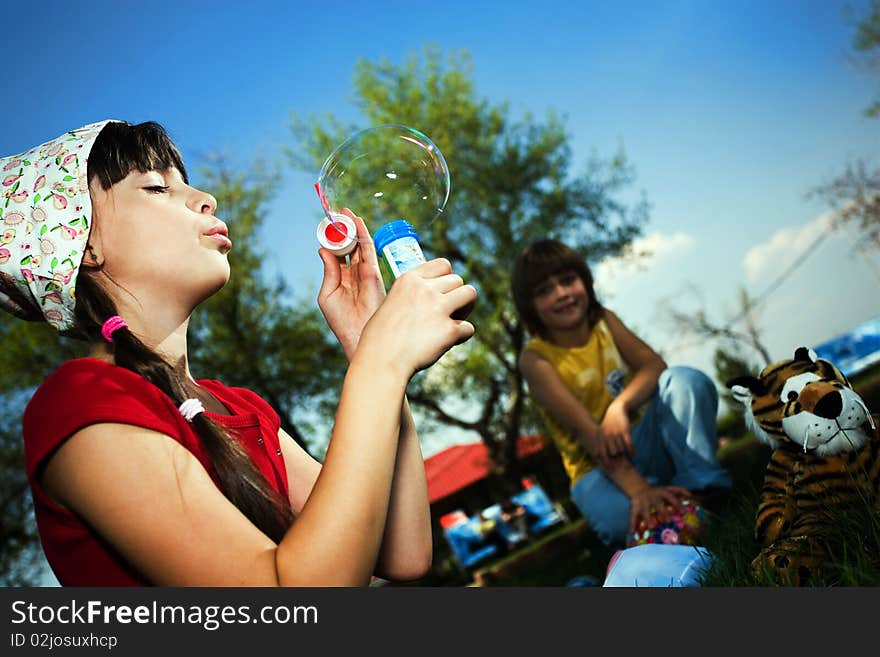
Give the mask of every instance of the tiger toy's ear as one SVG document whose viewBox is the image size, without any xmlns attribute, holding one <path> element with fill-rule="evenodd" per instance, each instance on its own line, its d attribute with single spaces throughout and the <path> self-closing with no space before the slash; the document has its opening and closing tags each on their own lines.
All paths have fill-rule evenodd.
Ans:
<svg viewBox="0 0 880 657">
<path fill-rule="evenodd" d="M 759 441 L 775 449 L 779 446 L 778 441 L 770 437 L 766 431 L 755 419 L 752 409 L 753 398 L 766 396 L 769 392 L 767 386 L 762 379 L 751 375 L 735 377 L 728 381 L 727 385 L 730 389 L 734 398 L 744 406 L 744 419 L 747 427 Z"/>
<path fill-rule="evenodd" d="M 818 360 L 818 356 L 816 352 L 812 349 L 803 346 L 797 348 L 794 353 L 794 359 L 804 361 L 810 363 L 814 363 Z"/>
<path fill-rule="evenodd" d="M 749 404 L 753 396 L 758 396 L 766 394 L 767 390 L 764 384 L 759 378 L 752 376 L 741 376 L 729 380 L 726 384 L 731 390 L 733 396 L 736 400 L 745 405 Z"/>
<path fill-rule="evenodd" d="M 825 363 L 832 371 L 835 378 L 846 386 L 851 388 L 852 386 L 848 379 L 836 365 L 830 361 L 824 358 L 820 358 L 814 350 L 803 347 L 799 347 L 795 352 L 795 360 L 799 360 L 811 363 Z"/>
</svg>

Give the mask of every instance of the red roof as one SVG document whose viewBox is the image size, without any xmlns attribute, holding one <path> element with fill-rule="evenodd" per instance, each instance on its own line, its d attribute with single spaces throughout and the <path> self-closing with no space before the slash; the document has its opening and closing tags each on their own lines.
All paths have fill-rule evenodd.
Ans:
<svg viewBox="0 0 880 657">
<path fill-rule="evenodd" d="M 482 441 L 468 444 L 452 446 L 425 459 L 425 464 L 429 497 L 429 502 L 433 503 L 450 495 L 488 476 L 491 467 L 486 446 Z M 526 435 L 519 438 L 516 451 L 518 460 L 540 451 L 545 447 L 545 441 L 542 435 Z"/>
</svg>

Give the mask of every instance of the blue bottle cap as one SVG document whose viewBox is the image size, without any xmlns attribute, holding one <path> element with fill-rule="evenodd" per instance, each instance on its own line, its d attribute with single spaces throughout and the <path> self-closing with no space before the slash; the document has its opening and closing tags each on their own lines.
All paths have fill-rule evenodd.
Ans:
<svg viewBox="0 0 880 657">
<path fill-rule="evenodd" d="M 417 234 L 413 226 L 407 220 L 399 219 L 385 224 L 374 233 L 373 238 L 376 249 L 380 254 L 385 246 L 402 237 L 412 237 L 418 239 Z"/>
</svg>

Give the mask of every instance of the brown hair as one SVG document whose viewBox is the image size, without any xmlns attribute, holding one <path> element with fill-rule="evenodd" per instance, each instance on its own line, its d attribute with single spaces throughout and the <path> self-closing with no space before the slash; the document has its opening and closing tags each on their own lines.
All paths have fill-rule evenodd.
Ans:
<svg viewBox="0 0 880 657">
<path fill-rule="evenodd" d="M 219 425 L 201 413 L 193 417 L 192 424 L 209 456 L 225 496 L 260 529 L 276 542 L 280 541 L 293 520 L 293 514 L 286 499 L 271 487 L 237 440 Z M 88 160 L 88 180 L 97 178 L 106 190 L 133 171 L 166 170 L 175 166 L 187 181 L 180 154 L 163 128 L 158 123 L 150 122 L 135 125 L 115 121 L 106 125 L 95 141 Z M 183 364 L 171 365 L 125 327 L 114 332 L 112 345 L 115 364 L 143 376 L 170 397 L 177 407 L 186 399 L 195 396 L 193 386 L 185 375 Z M 103 340 L 100 330 L 104 320 L 118 313 L 111 297 L 85 269 L 81 269 L 77 279 L 75 312 L 79 336 L 94 342 Z"/>
<path fill-rule="evenodd" d="M 603 309 L 596 296 L 592 274 L 583 256 L 570 247 L 555 239 L 544 239 L 533 243 L 525 248 L 517 257 L 514 264 L 511 281 L 512 292 L 515 306 L 520 318 L 530 333 L 546 339 L 548 334 L 535 309 L 534 302 L 535 291 L 538 286 L 551 276 L 570 271 L 574 272 L 582 281 L 588 297 L 587 321 L 592 329 L 601 317 Z"/>
</svg>

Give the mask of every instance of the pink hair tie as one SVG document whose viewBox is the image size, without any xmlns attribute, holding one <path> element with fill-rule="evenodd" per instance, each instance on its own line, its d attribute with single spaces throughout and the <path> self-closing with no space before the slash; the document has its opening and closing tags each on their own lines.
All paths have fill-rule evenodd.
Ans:
<svg viewBox="0 0 880 657">
<path fill-rule="evenodd" d="M 117 330 L 124 327 L 127 328 L 128 326 L 124 319 L 117 315 L 114 315 L 107 319 L 103 324 L 101 330 L 102 335 L 107 342 L 113 342 L 112 336 Z"/>
</svg>

